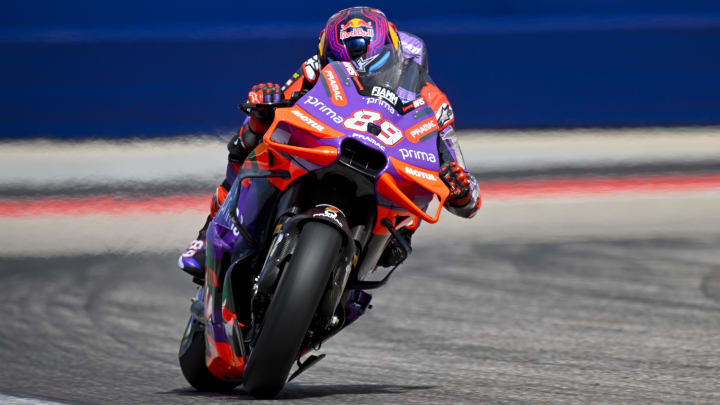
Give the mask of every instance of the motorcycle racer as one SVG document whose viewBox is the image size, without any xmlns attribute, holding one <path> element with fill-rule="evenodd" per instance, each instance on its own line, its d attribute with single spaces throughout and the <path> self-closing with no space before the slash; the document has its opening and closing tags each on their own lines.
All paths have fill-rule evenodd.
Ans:
<svg viewBox="0 0 720 405">
<path fill-rule="evenodd" d="M 320 34 L 317 54 L 306 60 L 283 86 L 271 83 L 257 84 L 248 94 L 248 102 L 269 105 L 254 111 L 228 145 L 228 162 L 225 179 L 212 197 L 209 215 L 198 236 L 180 256 L 177 266 L 198 279 L 204 278 L 206 229 L 225 199 L 244 161 L 260 142 L 274 119 L 274 104 L 284 100 L 292 100 L 311 89 L 317 83 L 323 67 L 328 63 L 337 61 L 350 62 L 365 79 L 376 85 L 372 87 L 373 95 L 381 99 L 380 103 L 397 105 L 398 100 L 417 106 L 426 104 L 435 112 L 441 177 L 451 191 L 444 207 L 457 216 L 469 218 L 475 215 L 480 205 L 479 191 L 476 180 L 466 169 L 454 129 L 454 113 L 446 95 L 436 87 L 428 72 L 428 60 L 425 44 L 419 37 L 397 30 L 380 10 L 367 7 L 352 7 L 338 12 L 331 17 Z M 398 264 L 406 257 L 404 251 L 393 238 L 381 256 L 378 265 L 388 267 Z M 420 223 L 416 219 L 412 225 L 402 228 L 401 233 L 409 240 Z"/>
</svg>

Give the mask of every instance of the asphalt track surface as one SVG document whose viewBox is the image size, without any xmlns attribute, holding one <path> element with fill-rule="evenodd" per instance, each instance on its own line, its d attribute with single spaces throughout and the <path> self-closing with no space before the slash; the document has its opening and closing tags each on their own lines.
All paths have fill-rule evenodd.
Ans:
<svg viewBox="0 0 720 405">
<path fill-rule="evenodd" d="M 414 254 L 385 287 L 374 294 L 373 308 L 355 324 L 325 344 L 320 352 L 329 356 L 288 385 L 278 398 L 285 403 L 421 404 L 448 403 L 609 404 L 720 403 L 720 132 L 702 130 L 698 132 L 651 131 L 651 139 L 640 134 L 521 137 L 497 136 L 463 139 L 463 149 L 480 176 L 487 199 L 477 218 L 468 221 L 445 215 L 438 224 L 421 228 L 414 238 Z M 98 144 L 2 145 L 0 152 L 0 296 L 3 322 L 0 328 L 0 404 L 35 405 L 53 403 L 108 404 L 234 403 L 253 399 L 240 388 L 229 394 L 198 393 L 185 382 L 177 362 L 177 351 L 195 286 L 175 266 L 178 254 L 206 214 L 207 194 L 215 187 L 218 168 L 214 157 L 226 154 L 223 142 L 181 142 L 169 145 Z M 141 202 L 166 200 L 180 185 L 198 201 L 185 211 L 163 205 L 166 210 L 156 212 Z M 112 197 L 118 212 L 107 210 L 105 197 Z M 190 185 L 198 172 L 207 175 Z M 127 199 L 140 201 L 133 210 Z M 28 211 L 30 202 L 40 206 Z"/>
<path fill-rule="evenodd" d="M 376 293 L 369 313 L 320 349 L 329 356 L 287 386 L 278 398 L 290 403 L 648 403 L 720 403 L 720 232 L 701 238 L 608 238 L 538 242 L 439 243 L 422 245 L 385 288 Z M 174 266 L 175 255 L 110 255 L 0 259 L 0 296 L 3 302 L 3 326 L 0 331 L 0 394 L 62 402 L 126 404 L 151 403 L 227 403 L 252 399 L 240 388 L 229 394 L 200 394 L 189 387 L 179 371 L 176 354 L 194 287 Z"/>
</svg>

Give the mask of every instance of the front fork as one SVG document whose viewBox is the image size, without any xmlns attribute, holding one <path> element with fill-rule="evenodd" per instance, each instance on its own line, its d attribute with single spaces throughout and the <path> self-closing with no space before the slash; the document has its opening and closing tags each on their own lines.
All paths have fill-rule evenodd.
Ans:
<svg viewBox="0 0 720 405">
<path fill-rule="evenodd" d="M 254 287 L 253 310 L 253 323 L 262 323 L 262 316 L 272 294 L 279 280 L 283 269 L 292 255 L 304 223 L 311 221 L 317 221 L 326 223 L 338 229 L 343 236 L 344 247 L 343 252 L 336 265 L 330 280 L 330 287 L 320 305 L 320 313 L 330 320 L 339 301 L 353 266 L 357 258 L 357 247 L 344 214 L 336 207 L 326 204 L 320 204 L 302 213 L 283 219 L 276 228 L 275 235 L 262 270 Z"/>
</svg>

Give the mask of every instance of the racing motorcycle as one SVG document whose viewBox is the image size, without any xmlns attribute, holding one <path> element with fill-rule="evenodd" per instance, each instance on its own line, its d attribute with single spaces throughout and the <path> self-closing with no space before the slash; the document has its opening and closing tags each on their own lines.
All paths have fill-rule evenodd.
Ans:
<svg viewBox="0 0 720 405">
<path fill-rule="evenodd" d="M 436 116 L 421 97 L 404 103 L 393 91 L 363 78 L 350 62 L 332 62 L 322 70 L 319 82 L 308 92 L 296 95 L 296 100 L 276 108 L 274 120 L 258 146 L 243 165 L 222 206 L 207 230 L 206 274 L 191 306 L 191 315 L 180 345 L 179 358 L 182 372 L 191 385 L 202 391 L 227 391 L 241 384 L 252 396 L 268 398 L 277 395 L 285 385 L 295 362 L 298 366 L 290 381 L 325 356 L 309 354 L 331 337 L 358 319 L 369 307 L 372 296 L 367 291 L 383 286 L 395 269 L 377 271 L 379 257 L 393 237 L 408 256 L 412 249 L 399 228 L 437 221 L 450 190 L 439 177 L 438 130 Z M 239 107 L 247 113 L 264 105 L 245 103 Z"/>
</svg>

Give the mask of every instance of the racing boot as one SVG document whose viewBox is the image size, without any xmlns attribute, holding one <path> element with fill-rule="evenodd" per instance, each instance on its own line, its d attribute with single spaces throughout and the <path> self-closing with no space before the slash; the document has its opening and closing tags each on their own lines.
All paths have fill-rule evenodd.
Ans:
<svg viewBox="0 0 720 405">
<path fill-rule="evenodd" d="M 184 252 L 180 256 L 178 260 L 178 267 L 192 276 L 194 280 L 203 280 L 205 276 L 206 240 L 205 242 L 207 225 L 208 225 L 212 218 L 209 216 L 204 227 L 199 232 L 197 239 L 192 241 Z"/>
<path fill-rule="evenodd" d="M 199 285 L 203 279 L 204 281 L 205 273 L 206 243 L 206 234 L 208 226 L 222 205 L 227 196 L 229 188 L 225 180 L 216 190 L 211 200 L 210 213 L 207 218 L 205 223 L 198 233 L 197 238 L 190 243 L 188 247 L 180 256 L 178 260 L 178 267 L 193 277 L 193 281 L 196 281 Z"/>
</svg>

